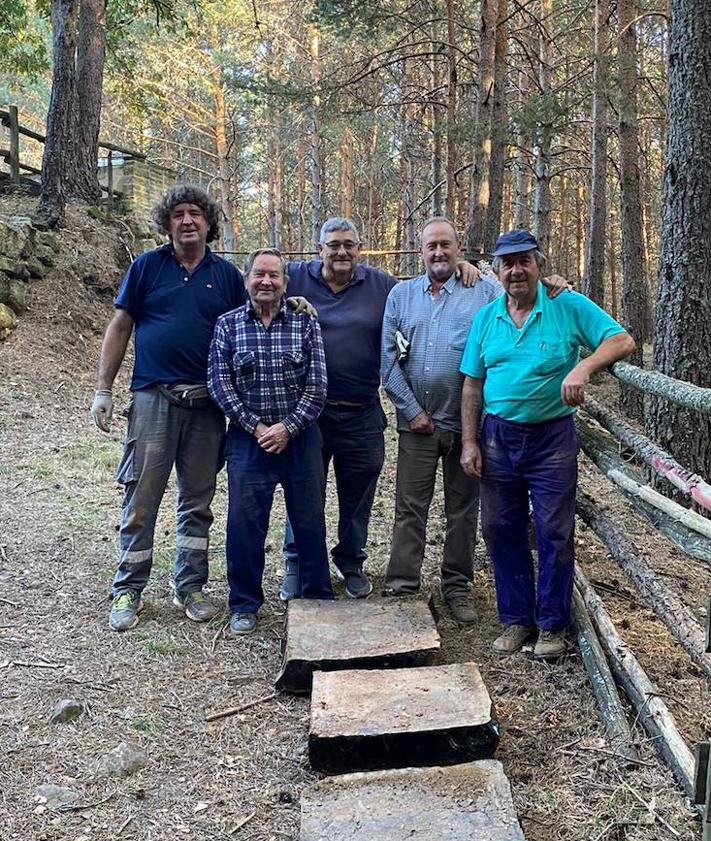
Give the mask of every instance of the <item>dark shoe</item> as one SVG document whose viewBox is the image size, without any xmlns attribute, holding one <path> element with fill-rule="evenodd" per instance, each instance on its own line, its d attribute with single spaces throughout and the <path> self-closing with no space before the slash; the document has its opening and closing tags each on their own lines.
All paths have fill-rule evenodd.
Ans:
<svg viewBox="0 0 711 841">
<path fill-rule="evenodd" d="M 109 617 L 109 625 L 112 630 L 122 632 L 135 627 L 138 622 L 138 613 L 142 610 L 143 606 L 140 595 L 134 591 L 130 590 L 116 595 L 113 599 Z"/>
<path fill-rule="evenodd" d="M 449 596 L 445 596 L 446 603 L 454 619 L 461 624 L 472 624 L 477 622 L 479 617 L 474 606 L 471 594 L 467 593 L 457 593 Z"/>
<path fill-rule="evenodd" d="M 551 659 L 555 659 L 564 655 L 567 650 L 564 631 L 553 631 L 541 630 L 534 648 L 534 658 L 545 660 Z"/>
<path fill-rule="evenodd" d="M 196 622 L 207 622 L 214 618 L 220 610 L 203 594 L 201 590 L 197 590 L 181 596 L 176 593 L 173 599 L 173 604 L 177 607 L 181 608 L 189 619 Z"/>
<path fill-rule="evenodd" d="M 519 651 L 535 631 L 535 627 L 527 626 L 516 624 L 505 626 L 504 632 L 493 642 L 492 647 L 494 651 L 500 654 L 510 654 Z"/>
<path fill-rule="evenodd" d="M 355 599 L 367 597 L 372 592 L 373 588 L 371 581 L 361 569 L 354 571 L 347 571 L 342 573 L 345 583 L 345 590 L 348 597 Z"/>
<path fill-rule="evenodd" d="M 285 572 L 279 593 L 279 597 L 282 601 L 287 602 L 292 599 L 298 597 L 299 593 L 298 568 L 298 563 L 295 561 L 286 561 L 285 566 Z"/>
<path fill-rule="evenodd" d="M 253 613 L 233 613 L 230 618 L 230 630 L 233 634 L 240 635 L 244 635 L 249 634 L 255 631 L 257 623 L 257 616 Z"/>
</svg>

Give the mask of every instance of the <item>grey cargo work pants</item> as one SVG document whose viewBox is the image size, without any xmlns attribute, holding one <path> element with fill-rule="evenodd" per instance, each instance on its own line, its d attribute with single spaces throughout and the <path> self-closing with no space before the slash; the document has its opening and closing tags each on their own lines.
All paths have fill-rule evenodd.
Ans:
<svg viewBox="0 0 711 841">
<path fill-rule="evenodd" d="M 140 593 L 148 583 L 153 557 L 154 530 L 159 507 L 172 469 L 175 464 L 178 487 L 174 575 L 175 591 L 180 596 L 199 590 L 208 580 L 208 533 L 213 517 L 210 507 L 215 491 L 217 473 L 222 463 L 225 422 L 222 412 L 211 404 L 203 408 L 183 408 L 172 404 L 154 387 L 135 391 L 129 418 L 125 450 L 117 472 L 117 481 L 125 486 L 119 533 L 118 566 L 113 583 L 113 596 L 131 590 Z"/>
</svg>

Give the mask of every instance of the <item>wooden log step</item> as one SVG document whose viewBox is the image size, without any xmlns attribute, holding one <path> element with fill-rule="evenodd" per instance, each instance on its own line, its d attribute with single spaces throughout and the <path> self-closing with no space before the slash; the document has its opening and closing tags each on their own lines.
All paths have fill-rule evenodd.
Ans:
<svg viewBox="0 0 711 841">
<path fill-rule="evenodd" d="M 475 663 L 390 670 L 357 670 L 314 673 L 311 706 L 311 721 L 309 737 L 309 755 L 312 768 L 329 774 L 394 768 L 454 764 L 493 757 L 499 740 L 499 728 L 494 716 L 491 699 Z"/>
<path fill-rule="evenodd" d="M 509 783 L 499 762 L 495 760 L 482 761 L 446 767 L 407 769 L 352 774 L 326 779 L 308 787 L 302 792 L 300 841 L 414 841 L 525 841 L 513 805 Z"/>
<path fill-rule="evenodd" d="M 440 647 L 440 640 L 432 613 L 424 601 L 413 599 L 384 598 L 352 601 L 293 600 L 288 603 L 286 637 L 281 671 L 276 681 L 277 689 L 297 693 L 308 693 L 311 689 L 311 676 L 314 671 L 330 671 L 348 669 L 371 669 L 422 666 L 431 664 Z"/>
</svg>

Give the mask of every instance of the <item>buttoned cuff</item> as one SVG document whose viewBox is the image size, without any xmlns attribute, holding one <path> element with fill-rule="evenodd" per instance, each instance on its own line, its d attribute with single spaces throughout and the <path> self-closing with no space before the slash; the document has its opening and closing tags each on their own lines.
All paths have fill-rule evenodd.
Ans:
<svg viewBox="0 0 711 841">
<path fill-rule="evenodd" d="M 245 412 L 239 420 L 239 422 L 243 429 L 253 436 L 257 426 L 261 419 L 255 414 L 251 412 Z"/>
<path fill-rule="evenodd" d="M 412 421 L 417 416 L 424 411 L 414 398 L 413 400 L 406 405 L 402 410 L 402 412 L 408 422 Z"/>
</svg>

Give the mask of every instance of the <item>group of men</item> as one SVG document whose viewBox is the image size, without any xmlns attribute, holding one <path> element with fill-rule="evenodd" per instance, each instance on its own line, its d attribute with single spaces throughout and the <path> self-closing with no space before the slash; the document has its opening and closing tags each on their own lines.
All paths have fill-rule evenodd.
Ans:
<svg viewBox="0 0 711 841">
<path fill-rule="evenodd" d="M 338 539 L 330 554 L 348 596 L 361 599 L 373 591 L 364 567 L 368 527 L 376 485 L 383 465 L 385 417 L 379 399 L 380 382 L 396 408 L 399 439 L 394 530 L 383 595 L 409 595 L 419 591 L 427 520 L 439 460 L 443 470 L 446 531 L 442 562 L 442 592 L 454 618 L 465 624 L 477 621 L 471 590 L 481 476 L 483 534 L 493 561 L 503 633 L 493 645 L 501 654 L 516 651 L 539 629 L 538 655 L 555 657 L 564 650 L 563 632 L 569 622 L 576 451 L 571 414 L 582 399 L 589 374 L 632 351 L 632 341 L 612 319 L 556 277 L 541 285 L 544 260 L 532 235 L 516 230 L 499 238 L 493 264 L 501 283 L 459 259 L 459 238 L 452 222 L 440 216 L 427 221 L 420 234 L 424 274 L 404 282 L 359 262 L 361 245 L 355 224 L 344 218 L 329 219 L 321 229 L 318 260 L 286 263 L 276 249 L 260 249 L 249 256 L 244 275 L 208 249 L 218 230 L 216 206 L 201 189 L 184 185 L 169 190 L 155 214 L 170 242 L 136 259 L 123 279 L 103 344 L 92 414 L 99 428 L 108 431 L 113 407 L 111 388 L 135 329 L 135 357 L 126 446 L 117 477 L 125 486 L 110 624 L 117 631 L 134 627 L 150 572 L 156 516 L 173 464 L 178 484 L 174 600 L 195 622 L 213 618 L 217 608 L 206 598 L 208 535 L 217 473 L 226 457 L 229 495 L 227 537 L 230 626 L 236 634 L 253 632 L 263 597 L 264 546 L 275 484 L 283 486 L 287 513 L 281 598 L 332 598 L 325 539 L 325 475 L 333 462 L 339 508 Z M 539 547 L 538 603 L 527 533 L 530 495 Z M 579 345 L 595 352 L 578 364 Z M 482 411 L 486 417 L 481 444 L 477 432 Z M 225 445 L 224 416 L 230 423 Z"/>
</svg>

